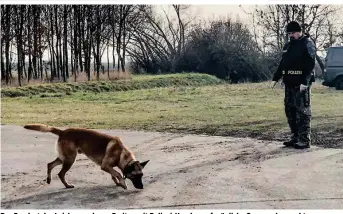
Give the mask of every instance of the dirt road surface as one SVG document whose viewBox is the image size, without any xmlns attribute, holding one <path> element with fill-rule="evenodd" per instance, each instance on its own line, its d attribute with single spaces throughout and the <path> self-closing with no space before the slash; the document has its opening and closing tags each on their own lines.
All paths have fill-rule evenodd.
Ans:
<svg viewBox="0 0 343 214">
<path fill-rule="evenodd" d="M 100 130 L 106 133 L 120 136 L 140 161 L 150 160 L 145 169 L 144 182 L 145 186 L 144 190 L 135 190 L 127 180 L 128 191 L 115 186 L 109 175 L 83 155 L 78 155 L 76 162 L 66 176 L 67 181 L 75 185 L 75 189 L 65 189 L 57 176 L 61 166 L 56 167 L 52 172 L 52 181 L 50 185 L 46 184 L 46 164 L 56 158 L 55 143 L 58 137 L 50 133 L 43 133 L 27 130 L 17 126 L 7 125 L 1 125 L 1 194 L 2 208 L 9 209 L 86 209 L 132 209 L 136 208 L 189 209 L 274 209 L 343 209 L 343 150 L 314 147 L 305 151 L 300 151 L 289 148 L 283 148 L 281 142 L 257 141 L 253 139 L 160 133 L 136 132 L 113 130 Z"/>
</svg>

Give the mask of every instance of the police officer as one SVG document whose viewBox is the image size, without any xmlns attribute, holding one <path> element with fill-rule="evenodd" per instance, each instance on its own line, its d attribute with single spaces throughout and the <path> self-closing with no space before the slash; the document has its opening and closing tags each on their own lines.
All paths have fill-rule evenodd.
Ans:
<svg viewBox="0 0 343 214">
<path fill-rule="evenodd" d="M 286 28 L 290 41 L 284 45 L 283 50 L 282 58 L 277 70 L 274 75 L 272 80 L 273 80 L 272 86 L 273 88 L 282 76 L 285 87 L 285 97 L 284 101 L 285 107 L 285 112 L 292 135 L 289 141 L 283 143 L 287 147 L 292 147 L 299 149 L 309 148 L 311 143 L 310 134 L 311 133 L 310 126 L 311 115 L 310 100 L 310 87 L 314 79 L 313 68 L 314 70 L 316 49 L 314 44 L 308 35 L 303 35 L 299 22 L 291 21 Z"/>
</svg>

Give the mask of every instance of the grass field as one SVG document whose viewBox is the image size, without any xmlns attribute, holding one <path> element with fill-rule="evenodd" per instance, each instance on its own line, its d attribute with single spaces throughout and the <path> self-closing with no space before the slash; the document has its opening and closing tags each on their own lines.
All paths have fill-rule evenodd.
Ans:
<svg viewBox="0 0 343 214">
<path fill-rule="evenodd" d="M 160 87 L 183 86 L 197 86 L 218 84 L 222 82 L 222 81 L 210 75 L 204 74 L 172 74 L 168 75 L 141 75 L 131 76 L 130 79 L 111 81 L 92 81 L 61 83 L 49 84 L 51 83 L 29 85 L 21 87 L 13 87 L 3 88 L 1 92 L 1 97 L 24 97 L 34 95 L 38 95 L 42 97 L 47 97 L 51 96 L 56 97 L 61 97 L 65 95 L 69 95 L 74 92 L 96 92 L 94 93 L 105 92 L 124 91 L 131 90 L 144 89 Z"/>
<path fill-rule="evenodd" d="M 22 125 L 26 123 L 40 123 L 64 127 L 78 127 L 161 131 L 231 136 L 252 137 L 263 139 L 285 140 L 289 131 L 284 113 L 283 101 L 284 95 L 283 89 L 279 87 L 274 90 L 270 89 L 268 83 L 260 83 L 231 85 L 207 76 L 184 74 L 179 75 L 147 76 L 134 77 L 131 83 L 126 83 L 131 86 L 140 83 L 139 87 L 129 87 L 124 91 L 118 86 L 111 88 L 106 92 L 98 93 L 103 90 L 90 90 L 104 85 L 115 85 L 115 82 L 93 83 L 92 88 L 88 85 L 79 90 L 74 86 L 67 85 L 55 87 L 56 91 L 31 93 L 34 89 L 28 90 L 20 97 L 2 97 L 2 123 Z M 312 131 L 313 143 L 330 147 L 339 147 L 343 145 L 343 93 L 315 84 L 312 90 Z M 59 90 L 65 86 L 71 87 L 70 93 Z M 18 90 L 25 91 L 17 88 L 10 92 L 16 94 Z M 45 87 L 54 87 L 50 85 Z"/>
</svg>

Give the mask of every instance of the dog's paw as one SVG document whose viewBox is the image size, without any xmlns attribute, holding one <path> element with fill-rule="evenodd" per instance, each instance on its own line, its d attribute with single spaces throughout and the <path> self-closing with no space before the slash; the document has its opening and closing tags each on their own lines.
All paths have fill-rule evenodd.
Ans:
<svg viewBox="0 0 343 214">
<path fill-rule="evenodd" d="M 70 188 L 74 188 L 74 185 L 69 185 L 65 187 L 69 189 Z"/>
<path fill-rule="evenodd" d="M 47 184 L 50 184 L 51 182 L 51 178 L 48 177 L 46 180 Z"/>
<path fill-rule="evenodd" d="M 118 185 L 121 186 L 125 191 L 127 188 L 127 187 L 124 183 L 124 185 Z"/>
<path fill-rule="evenodd" d="M 126 190 L 127 188 L 127 186 L 124 179 L 123 179 L 119 181 L 120 182 L 116 184 L 116 185 L 121 187 Z"/>
</svg>

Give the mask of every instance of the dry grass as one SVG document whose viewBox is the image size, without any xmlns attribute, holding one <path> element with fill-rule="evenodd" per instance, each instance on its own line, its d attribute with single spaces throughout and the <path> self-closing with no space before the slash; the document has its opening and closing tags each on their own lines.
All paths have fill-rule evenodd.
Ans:
<svg viewBox="0 0 343 214">
<path fill-rule="evenodd" d="M 99 81 L 104 81 L 125 80 L 129 80 L 133 77 L 130 71 L 121 72 L 123 71 L 110 70 L 110 72 L 99 73 Z M 59 83 L 63 82 L 63 78 L 59 79 L 56 78 L 51 81 L 49 75 L 48 78 L 44 77 L 43 80 L 39 79 L 31 79 L 29 83 L 27 79 L 22 79 L 22 86 L 33 85 L 38 85 L 44 83 Z M 66 83 L 79 82 L 86 82 L 88 81 L 88 77 L 86 73 L 84 72 L 80 72 L 76 75 L 76 79 L 75 76 L 70 74 L 69 78 L 66 81 Z M 1 80 L 1 87 L 4 88 L 8 88 L 19 87 L 18 79 L 17 75 L 13 75 L 13 79 L 11 79 L 8 85 L 5 84 L 5 80 Z M 92 70 L 90 77 L 90 81 L 94 81 L 97 80 L 97 76 L 95 72 L 93 71 Z"/>
<path fill-rule="evenodd" d="M 215 135 L 246 136 L 266 139 L 281 140 L 288 137 L 289 129 L 285 118 L 283 102 L 284 90 L 278 86 L 275 90 L 270 90 L 269 83 L 259 83 L 255 84 L 240 84 L 236 85 L 224 84 L 197 87 L 193 86 L 176 86 L 165 88 L 155 88 L 101 93 L 81 92 L 74 93 L 69 96 L 55 97 L 41 97 L 37 96 L 17 98 L 2 98 L 2 122 L 6 124 L 44 123 L 51 125 L 66 127 L 74 126 L 78 127 L 120 129 L 127 129 L 178 132 Z M 343 121 L 343 93 L 315 84 L 312 90 L 312 125 L 314 144 L 335 147 L 343 146 L 343 137 L 342 133 Z"/>
<path fill-rule="evenodd" d="M 105 81 L 110 80 L 110 81 L 123 79 L 126 80 L 130 80 L 132 77 L 131 73 L 128 71 L 124 72 L 120 71 L 110 71 L 108 72 L 103 72 L 105 73 L 100 72 L 99 75 L 99 79 L 97 79 L 97 77 L 96 73 L 92 72 L 91 74 L 90 81 L 100 80 L 101 81 Z M 88 77 L 86 73 L 82 72 L 84 73 L 79 73 L 76 77 L 76 81 L 74 76 L 69 78 L 68 82 L 85 82 L 88 81 Z"/>
<path fill-rule="evenodd" d="M 114 81 L 92 81 L 64 83 L 54 83 L 52 84 L 48 83 L 24 86 L 22 87 L 17 87 L 5 88 L 1 90 L 1 97 L 15 97 L 36 96 L 36 95 L 44 97 L 57 97 L 68 96 L 73 93 L 82 92 L 93 92 L 97 93 L 115 91 L 122 91 L 163 87 L 175 87 L 194 86 L 198 86 L 220 84 L 222 81 L 215 77 L 210 75 L 193 73 L 189 74 L 184 74 L 155 75 L 138 75 L 130 76 L 130 79 L 121 79 Z"/>
</svg>

